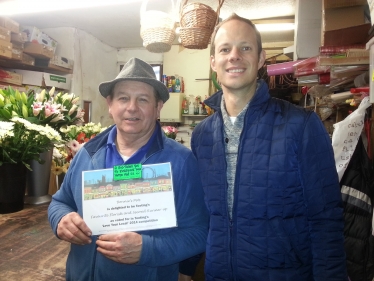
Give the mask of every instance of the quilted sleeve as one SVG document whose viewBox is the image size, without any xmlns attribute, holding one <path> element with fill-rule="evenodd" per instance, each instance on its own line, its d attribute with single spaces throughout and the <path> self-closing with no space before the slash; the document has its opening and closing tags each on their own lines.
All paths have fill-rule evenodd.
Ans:
<svg viewBox="0 0 374 281">
<path fill-rule="evenodd" d="M 304 129 L 303 136 L 301 140 L 299 157 L 301 182 L 303 186 L 305 202 L 307 209 L 308 221 L 311 240 L 311 247 L 313 262 L 313 273 L 315 281 L 348 280 L 346 270 L 343 229 L 344 225 L 343 216 L 343 210 L 339 182 L 336 169 L 331 141 L 322 123 L 316 114 L 312 112 L 308 116 Z"/>
</svg>

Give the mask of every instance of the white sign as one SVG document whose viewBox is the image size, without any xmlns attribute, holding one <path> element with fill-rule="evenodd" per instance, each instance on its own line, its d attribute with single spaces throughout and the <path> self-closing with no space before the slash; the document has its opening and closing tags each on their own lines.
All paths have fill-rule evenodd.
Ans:
<svg viewBox="0 0 374 281">
<path fill-rule="evenodd" d="M 145 165 L 142 166 L 142 178 L 116 181 L 113 180 L 113 169 L 108 169 L 89 171 L 83 171 L 82 195 L 83 218 L 86 223 L 94 235 L 98 235 L 116 232 L 136 231 L 175 227 L 177 226 L 174 198 L 173 184 L 170 163 L 161 163 L 163 164 Z"/>
</svg>

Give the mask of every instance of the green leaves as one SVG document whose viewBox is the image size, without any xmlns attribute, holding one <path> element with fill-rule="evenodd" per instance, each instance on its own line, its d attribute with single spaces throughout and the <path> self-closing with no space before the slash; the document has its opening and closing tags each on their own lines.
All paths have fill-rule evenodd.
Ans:
<svg viewBox="0 0 374 281">
<path fill-rule="evenodd" d="M 0 120 L 10 120 L 12 116 L 10 112 L 2 108 L 0 108 Z"/>
<path fill-rule="evenodd" d="M 5 90 L 0 90 L 0 120 L 11 120 L 9 119 L 15 116 L 23 118 L 28 118 L 28 116 L 32 115 L 32 109 L 31 105 L 33 104 L 34 98 L 32 95 L 29 99 L 25 93 L 21 93 L 17 90 L 15 90 L 10 86 Z"/>
</svg>

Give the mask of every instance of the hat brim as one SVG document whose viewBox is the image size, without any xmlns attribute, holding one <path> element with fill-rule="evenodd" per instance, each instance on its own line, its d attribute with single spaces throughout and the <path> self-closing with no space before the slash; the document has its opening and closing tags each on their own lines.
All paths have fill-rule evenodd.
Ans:
<svg viewBox="0 0 374 281">
<path fill-rule="evenodd" d="M 169 92 L 166 86 L 161 82 L 155 79 L 142 77 L 136 78 L 137 77 L 133 77 L 131 78 L 117 78 L 111 81 L 104 82 L 99 85 L 99 90 L 102 96 L 105 98 L 110 95 L 113 88 L 115 84 L 121 81 L 137 81 L 142 82 L 148 84 L 154 88 L 158 94 L 161 100 L 165 103 L 169 98 Z"/>
</svg>

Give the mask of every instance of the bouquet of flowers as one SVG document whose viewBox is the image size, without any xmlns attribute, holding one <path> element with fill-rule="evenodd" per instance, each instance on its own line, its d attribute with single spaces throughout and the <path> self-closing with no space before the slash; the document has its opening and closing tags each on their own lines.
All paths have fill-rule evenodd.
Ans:
<svg viewBox="0 0 374 281">
<path fill-rule="evenodd" d="M 43 124 L 49 124 L 54 128 L 58 130 L 64 126 L 75 124 L 82 124 L 83 122 L 84 111 L 78 106 L 79 98 L 73 94 L 64 93 L 60 92 L 54 95 L 55 90 L 54 86 L 48 93 L 45 89 L 40 93 L 35 95 L 35 99 L 32 105 L 32 113 L 31 122 Z"/>
<path fill-rule="evenodd" d="M 62 173 L 66 173 L 69 167 L 71 161 L 75 155 L 80 149 L 84 144 L 106 129 L 106 127 L 102 127 L 100 123 L 97 124 L 93 123 L 88 123 L 82 126 L 72 125 L 60 128 L 60 130 L 62 137 L 65 141 L 64 145 L 59 147 L 55 147 L 53 152 L 52 171 L 55 175 L 59 175 Z"/>
<path fill-rule="evenodd" d="M 48 125 L 44 126 L 33 124 L 25 119 L 17 117 L 13 117 L 8 121 L 0 121 L 0 166 L 5 163 L 23 163 L 30 171 L 31 169 L 28 162 L 32 160 L 36 160 L 41 163 L 40 153 L 53 148 L 54 144 L 61 144 L 61 137 L 58 132 L 49 126 Z"/>
<path fill-rule="evenodd" d="M 176 128 L 172 126 L 162 126 L 162 128 L 166 136 L 169 138 L 175 139 L 178 132 L 177 128 Z"/>
<path fill-rule="evenodd" d="M 32 123 L 40 125 L 48 125 L 57 130 L 66 125 L 79 124 L 83 122 L 84 111 L 77 105 L 79 98 L 73 94 L 61 93 L 54 95 L 55 89 L 54 87 L 48 92 L 43 89 L 41 93 L 37 94 L 31 91 L 28 94 L 22 93 L 9 87 L 7 90 L 0 90 L 0 120 L 10 120 L 11 117 L 17 116 L 25 119 Z"/>
</svg>

